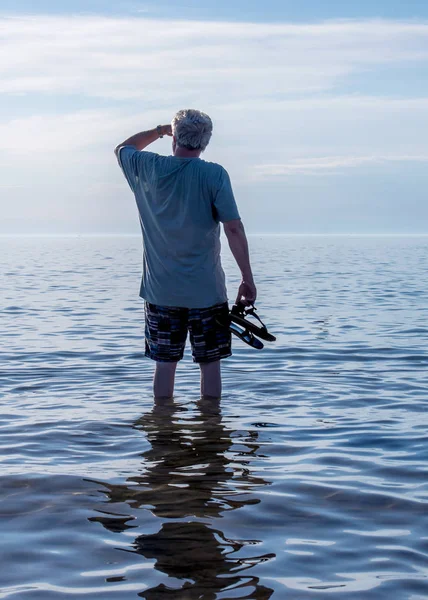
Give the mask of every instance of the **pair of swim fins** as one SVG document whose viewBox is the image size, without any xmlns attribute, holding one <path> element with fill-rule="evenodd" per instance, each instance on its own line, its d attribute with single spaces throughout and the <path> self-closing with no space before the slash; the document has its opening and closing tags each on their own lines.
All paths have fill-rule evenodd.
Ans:
<svg viewBox="0 0 428 600">
<path fill-rule="evenodd" d="M 257 349 L 261 349 L 265 346 L 258 338 L 267 341 L 275 341 L 276 339 L 268 330 L 256 313 L 256 309 L 254 305 L 247 307 L 243 304 L 239 302 L 233 306 L 229 314 L 229 328 L 232 333 L 249 345 Z M 249 316 L 255 318 L 258 323 L 256 323 L 252 320 L 249 320 Z"/>
</svg>

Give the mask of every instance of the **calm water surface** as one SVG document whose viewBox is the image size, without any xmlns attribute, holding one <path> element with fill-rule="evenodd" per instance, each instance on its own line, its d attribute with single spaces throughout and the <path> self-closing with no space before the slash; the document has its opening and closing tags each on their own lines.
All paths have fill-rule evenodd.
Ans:
<svg viewBox="0 0 428 600">
<path fill-rule="evenodd" d="M 428 351 L 428 237 L 253 237 L 250 241 L 259 294 L 259 312 L 278 339 L 260 352 L 234 340 L 234 356 L 223 363 L 224 395 L 220 408 L 198 402 L 198 370 L 187 353 L 178 370 L 175 403 L 154 407 L 151 395 L 152 363 L 143 356 L 143 305 L 138 298 L 141 245 L 139 237 L 1 238 L 0 373 L 0 521 L 1 545 L 0 598 L 31 600 L 86 598 L 93 600 L 163 599 L 299 599 L 320 598 L 419 600 L 428 599 Z M 238 273 L 228 252 L 224 259 L 231 299 L 236 292 Z"/>
</svg>

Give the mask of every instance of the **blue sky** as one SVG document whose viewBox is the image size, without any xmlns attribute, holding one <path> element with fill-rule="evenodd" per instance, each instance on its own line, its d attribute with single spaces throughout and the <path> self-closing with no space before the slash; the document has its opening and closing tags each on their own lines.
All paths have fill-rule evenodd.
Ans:
<svg viewBox="0 0 428 600">
<path fill-rule="evenodd" d="M 112 2 L 104 0 L 38 0 L 36 6 L 33 0 L 2 0 L 3 13 L 10 12 L 15 14 L 42 13 L 68 14 L 72 13 L 101 14 L 119 16 L 138 14 L 139 11 L 164 18 L 220 19 L 224 20 L 262 22 L 290 21 L 311 22 L 328 19 L 353 18 L 423 19 L 428 17 L 428 6 L 425 0 L 361 0 L 357 2 L 340 0 L 274 0 L 218 0 L 214 1 L 186 0 L 173 2 L 166 0 L 147 1 L 119 0 Z"/>
<path fill-rule="evenodd" d="M 212 115 L 215 135 L 203 158 L 221 163 L 228 169 L 248 232 L 337 233 L 428 233 L 428 205 L 426 201 L 428 150 L 425 133 L 428 119 L 428 4 L 420 2 L 349 2 L 304 0 L 300 2 L 208 1 L 158 2 L 77 0 L 57 2 L 38 0 L 36 10 L 30 2 L 3 0 L 0 11 L 3 54 L 0 58 L 0 158 L 1 233 L 138 232 L 137 208 L 112 154 L 114 146 L 133 133 L 170 121 L 176 109 L 194 106 Z M 149 149 L 164 154 L 170 153 L 170 141 L 164 138 Z"/>
</svg>

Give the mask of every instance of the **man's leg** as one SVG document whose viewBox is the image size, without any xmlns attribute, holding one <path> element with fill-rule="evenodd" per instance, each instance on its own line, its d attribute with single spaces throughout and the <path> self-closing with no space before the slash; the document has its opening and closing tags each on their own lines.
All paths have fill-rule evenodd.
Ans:
<svg viewBox="0 0 428 600">
<path fill-rule="evenodd" d="M 176 373 L 177 362 L 156 362 L 156 366 L 154 375 L 153 390 L 155 400 L 165 400 L 173 397 L 174 389 L 175 371 Z"/>
<path fill-rule="evenodd" d="M 205 399 L 221 399 L 221 373 L 220 360 L 206 363 L 199 363 L 201 371 L 201 397 Z"/>
<path fill-rule="evenodd" d="M 229 310 L 227 302 L 207 308 L 189 309 L 189 328 L 193 359 L 200 366 L 201 374 L 201 397 L 208 399 L 220 399 L 222 389 L 220 360 L 231 355 L 231 333 L 229 329 Z"/>
<path fill-rule="evenodd" d="M 153 384 L 154 397 L 159 400 L 172 399 L 174 391 L 174 383 L 177 364 L 183 356 L 187 335 L 187 309 L 159 306 L 145 302 L 145 355 L 156 362 Z"/>
</svg>

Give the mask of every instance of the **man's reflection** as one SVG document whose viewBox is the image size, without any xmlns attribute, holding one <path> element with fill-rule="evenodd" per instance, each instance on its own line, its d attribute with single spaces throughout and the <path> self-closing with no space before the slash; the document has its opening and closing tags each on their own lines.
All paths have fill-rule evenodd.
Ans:
<svg viewBox="0 0 428 600">
<path fill-rule="evenodd" d="M 155 568 L 174 580 L 139 593 L 141 597 L 149 600 L 166 597 L 186 600 L 215 598 L 224 589 L 233 590 L 232 598 L 270 598 L 272 590 L 260 585 L 258 578 L 242 572 L 257 564 L 273 558 L 273 554 L 255 554 L 257 540 L 228 540 L 219 528 L 221 513 L 261 502 L 251 494 L 253 488 L 266 484 L 265 480 L 252 476 L 248 467 L 252 456 L 257 450 L 257 432 L 239 436 L 239 451 L 232 449 L 234 431 L 227 430 L 222 423 L 219 403 L 202 400 L 198 403 L 199 415 L 189 418 L 190 412 L 170 401 L 156 404 L 151 412 L 142 416 L 133 426 L 145 432 L 152 447 L 144 454 L 146 470 L 142 475 L 129 478 L 130 486 L 103 484 L 108 488 L 109 503 L 128 502 L 133 508 L 146 508 L 163 521 L 158 533 L 138 536 L 133 543 L 134 551 L 156 561 Z M 131 517 L 109 516 L 104 515 L 93 519 L 100 522 L 107 528 L 117 533 L 133 526 L 127 523 Z M 182 579 L 186 581 L 177 589 Z"/>
</svg>

